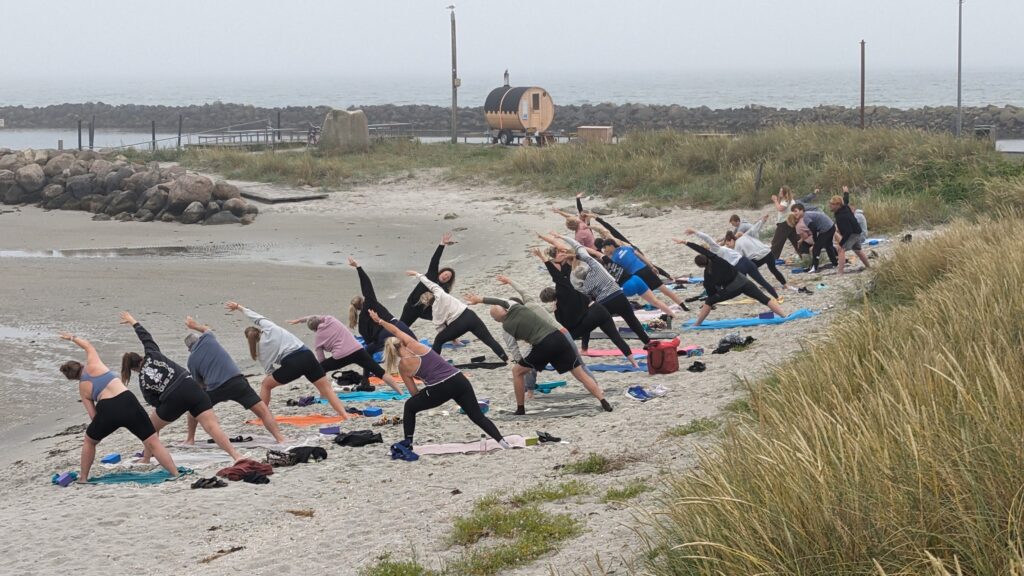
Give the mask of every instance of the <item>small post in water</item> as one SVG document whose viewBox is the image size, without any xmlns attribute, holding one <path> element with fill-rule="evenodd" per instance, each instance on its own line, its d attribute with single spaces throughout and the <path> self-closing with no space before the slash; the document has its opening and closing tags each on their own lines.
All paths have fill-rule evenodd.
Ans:
<svg viewBox="0 0 1024 576">
<path fill-rule="evenodd" d="M 183 121 L 183 116 L 179 113 L 178 124 L 177 146 L 177 150 L 181 148 L 182 127 Z"/>
<path fill-rule="evenodd" d="M 94 147 L 95 123 L 95 118 L 94 114 L 91 118 L 89 125 L 89 148 L 91 151 Z"/>
<path fill-rule="evenodd" d="M 281 112 L 278 108 L 276 115 L 276 140 L 281 141 Z"/>
<path fill-rule="evenodd" d="M 83 120 L 79 119 L 77 125 L 78 123 L 78 150 L 81 151 L 83 142 L 82 141 L 82 121 Z"/>
<path fill-rule="evenodd" d="M 152 152 L 156 153 L 157 146 L 155 120 L 151 120 L 151 128 L 152 142 L 151 146 Z"/>
</svg>

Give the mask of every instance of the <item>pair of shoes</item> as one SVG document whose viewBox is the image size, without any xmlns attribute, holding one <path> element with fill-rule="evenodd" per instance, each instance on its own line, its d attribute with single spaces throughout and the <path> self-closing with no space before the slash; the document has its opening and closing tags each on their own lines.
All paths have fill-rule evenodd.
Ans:
<svg viewBox="0 0 1024 576">
<path fill-rule="evenodd" d="M 804 287 L 800 287 L 797 291 L 800 293 L 808 294 L 809 295 L 813 295 L 813 292 L 808 289 L 809 288 Z"/>
<path fill-rule="evenodd" d="M 537 431 L 538 438 L 539 442 L 544 443 L 556 443 L 561 442 L 561 438 L 555 437 L 547 432 L 541 431 Z"/>
<path fill-rule="evenodd" d="M 696 373 L 698 372 L 702 372 L 706 370 L 706 365 L 702 362 L 698 361 L 694 361 L 687 369 L 688 371 Z"/>
<path fill-rule="evenodd" d="M 191 486 L 192 489 L 219 488 L 226 487 L 227 483 L 216 477 L 211 477 L 209 478 L 202 478 L 194 482 Z"/>
<path fill-rule="evenodd" d="M 652 390 L 646 393 L 654 397 L 662 397 L 668 394 L 668 390 L 664 386 L 658 385 Z"/>
<path fill-rule="evenodd" d="M 372 426 L 377 427 L 387 425 L 390 423 L 390 419 L 386 415 L 382 415 L 379 419 L 372 423 Z"/>
<path fill-rule="evenodd" d="M 411 462 L 419 459 L 419 455 L 413 452 L 411 443 L 407 439 L 391 445 L 391 457 L 393 460 L 397 459 Z"/>
<path fill-rule="evenodd" d="M 364 415 L 362 410 L 355 407 L 346 407 L 345 411 L 350 414 Z"/>
<path fill-rule="evenodd" d="M 806 273 L 811 274 L 818 273 L 818 269 L 816 267 L 812 267 L 806 271 L 808 272 Z"/>
<path fill-rule="evenodd" d="M 232 443 L 240 443 L 249 442 L 253 441 L 253 437 L 251 436 L 244 437 L 240 435 L 228 439 Z M 207 440 L 207 444 L 213 444 L 216 442 L 211 438 Z"/>
</svg>

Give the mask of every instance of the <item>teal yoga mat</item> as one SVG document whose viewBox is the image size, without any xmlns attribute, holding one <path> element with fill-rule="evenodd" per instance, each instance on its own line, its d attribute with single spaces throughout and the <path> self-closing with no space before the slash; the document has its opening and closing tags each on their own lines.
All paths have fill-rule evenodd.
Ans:
<svg viewBox="0 0 1024 576">
<path fill-rule="evenodd" d="M 403 400 L 410 398 L 409 394 L 398 394 L 393 391 L 360 392 L 344 392 L 336 394 L 341 401 L 352 402 L 387 401 Z M 323 398 L 318 398 L 317 402 L 321 404 L 327 404 L 327 400 Z"/>
<path fill-rule="evenodd" d="M 144 472 L 133 471 L 117 472 L 93 477 L 89 479 L 89 484 L 115 484 L 134 483 L 146 485 L 157 484 L 173 479 L 167 471 L 163 469 Z M 178 467 L 179 474 L 186 475 L 193 474 L 193 470 L 182 467 Z"/>
<path fill-rule="evenodd" d="M 753 318 L 741 318 L 725 319 L 706 321 L 701 326 L 692 326 L 693 322 L 692 320 L 686 322 L 685 325 L 689 330 L 704 330 L 727 329 L 765 325 L 776 325 L 795 320 L 814 317 L 816 313 L 807 309 L 799 309 L 785 317 L 777 317 L 769 319 Z"/>
</svg>

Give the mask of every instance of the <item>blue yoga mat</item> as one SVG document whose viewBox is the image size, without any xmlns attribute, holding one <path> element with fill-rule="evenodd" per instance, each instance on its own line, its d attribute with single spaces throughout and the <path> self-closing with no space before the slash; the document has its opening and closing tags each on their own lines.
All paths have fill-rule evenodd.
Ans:
<svg viewBox="0 0 1024 576">
<path fill-rule="evenodd" d="M 725 319 L 706 321 L 700 326 L 692 326 L 693 322 L 692 320 L 686 322 L 685 325 L 689 330 L 701 330 L 728 329 L 764 325 L 775 325 L 794 320 L 810 318 L 817 314 L 809 309 L 800 309 L 783 318 L 777 317 L 769 319 L 753 318 L 741 318 Z"/>
<path fill-rule="evenodd" d="M 336 394 L 341 401 L 352 402 L 387 401 L 398 400 L 403 400 L 409 398 L 409 394 L 398 394 L 393 391 L 381 391 L 367 392 L 358 391 L 354 392 L 344 392 Z M 316 401 L 321 404 L 327 404 L 327 400 L 319 397 Z"/>
<path fill-rule="evenodd" d="M 644 363 L 639 363 L 639 368 L 635 368 L 628 364 L 587 364 L 588 369 L 594 372 L 618 372 L 622 373 L 631 372 L 647 372 L 647 365 Z"/>
<path fill-rule="evenodd" d="M 135 471 L 116 472 L 90 478 L 88 482 L 91 484 L 113 484 L 134 483 L 147 485 L 152 484 L 158 484 L 173 479 L 167 471 L 163 469 L 143 472 Z M 182 467 L 178 467 L 179 474 L 188 475 L 194 472 L 190 469 Z"/>
<path fill-rule="evenodd" d="M 561 381 L 555 381 L 551 382 L 539 383 L 536 386 L 536 391 L 545 394 L 547 394 L 557 388 L 566 386 L 567 382 L 563 380 Z"/>
</svg>

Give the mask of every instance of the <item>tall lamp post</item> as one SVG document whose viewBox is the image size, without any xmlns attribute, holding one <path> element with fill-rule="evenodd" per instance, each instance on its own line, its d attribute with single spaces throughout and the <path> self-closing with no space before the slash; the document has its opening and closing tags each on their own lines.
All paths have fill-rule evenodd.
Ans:
<svg viewBox="0 0 1024 576">
<path fill-rule="evenodd" d="M 961 137 L 962 133 L 962 17 L 964 0 L 958 0 L 959 9 L 958 16 L 958 51 L 957 74 L 957 110 L 955 132 L 957 138 Z"/>
<path fill-rule="evenodd" d="M 453 3 L 446 8 L 450 11 L 451 35 L 452 78 L 452 94 L 451 117 L 451 144 L 457 144 L 457 94 L 460 83 L 457 72 L 456 24 L 455 11 L 455 7 Z"/>
</svg>

